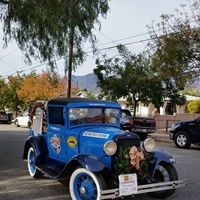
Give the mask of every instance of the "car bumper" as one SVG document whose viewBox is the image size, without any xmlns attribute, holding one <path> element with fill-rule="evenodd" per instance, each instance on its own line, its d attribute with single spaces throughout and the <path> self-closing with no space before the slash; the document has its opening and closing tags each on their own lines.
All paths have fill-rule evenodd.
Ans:
<svg viewBox="0 0 200 200">
<path fill-rule="evenodd" d="M 8 123 L 10 121 L 7 119 L 0 119 L 0 123 Z"/>
<path fill-rule="evenodd" d="M 175 181 L 165 182 L 160 183 L 156 183 L 143 185 L 139 185 L 137 189 L 137 192 L 132 194 L 132 196 L 139 194 L 152 192 L 156 192 L 164 190 L 173 190 L 177 188 L 183 187 L 185 185 L 185 181 L 183 180 L 179 180 Z M 121 197 L 119 193 L 119 189 L 111 189 L 107 190 L 101 190 L 101 195 L 100 199 L 113 199 Z"/>
<path fill-rule="evenodd" d="M 174 133 L 171 131 L 170 130 L 169 136 L 172 141 L 174 138 Z"/>
<path fill-rule="evenodd" d="M 150 133 L 154 133 L 157 131 L 154 129 L 148 129 L 136 128 L 132 128 L 132 132 L 139 133 L 148 133 L 146 134 Z"/>
</svg>

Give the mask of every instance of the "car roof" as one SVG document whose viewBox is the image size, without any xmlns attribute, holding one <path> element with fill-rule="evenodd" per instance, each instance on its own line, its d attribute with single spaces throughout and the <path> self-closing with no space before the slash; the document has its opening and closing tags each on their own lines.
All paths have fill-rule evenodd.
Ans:
<svg viewBox="0 0 200 200">
<path fill-rule="evenodd" d="M 52 99 L 48 101 L 48 105 L 67 105 L 72 103 L 75 104 L 73 103 L 77 104 L 80 103 L 78 104 L 83 103 L 87 103 L 92 104 L 90 103 L 97 104 L 119 104 L 114 102 L 97 99 L 83 98 L 54 98 L 56 99 Z"/>
</svg>

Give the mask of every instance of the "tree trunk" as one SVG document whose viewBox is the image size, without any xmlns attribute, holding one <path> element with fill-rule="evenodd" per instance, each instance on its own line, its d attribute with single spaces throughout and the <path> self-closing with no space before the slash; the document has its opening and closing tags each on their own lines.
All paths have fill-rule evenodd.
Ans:
<svg viewBox="0 0 200 200">
<path fill-rule="evenodd" d="M 72 70 L 73 58 L 73 54 L 74 38 L 74 28 L 72 28 L 71 31 L 69 42 L 69 53 L 68 57 L 69 61 L 68 70 L 68 84 L 67 93 L 67 97 L 70 98 L 71 96 L 71 90 L 72 74 Z"/>
<path fill-rule="evenodd" d="M 136 114 L 137 103 L 140 101 L 133 99 L 133 103 L 134 107 L 133 117 L 135 118 Z"/>
</svg>

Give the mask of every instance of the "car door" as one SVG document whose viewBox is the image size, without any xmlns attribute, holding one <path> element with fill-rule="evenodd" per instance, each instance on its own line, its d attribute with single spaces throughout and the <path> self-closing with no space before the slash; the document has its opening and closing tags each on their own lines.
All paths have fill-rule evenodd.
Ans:
<svg viewBox="0 0 200 200">
<path fill-rule="evenodd" d="M 47 141 L 49 154 L 50 158 L 63 162 L 66 162 L 67 154 L 67 148 L 68 148 L 66 144 L 66 124 L 64 114 L 64 107 L 58 106 L 57 107 L 51 106 L 53 107 L 48 107 L 48 122 Z"/>
</svg>

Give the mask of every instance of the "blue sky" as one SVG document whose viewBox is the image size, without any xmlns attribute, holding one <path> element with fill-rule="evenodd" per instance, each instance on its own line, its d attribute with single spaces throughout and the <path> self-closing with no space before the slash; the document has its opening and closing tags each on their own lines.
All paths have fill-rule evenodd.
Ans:
<svg viewBox="0 0 200 200">
<path fill-rule="evenodd" d="M 186 3 L 186 0 L 112 0 L 110 3 L 110 10 L 107 15 L 106 19 L 100 19 L 101 23 L 101 31 L 95 31 L 98 41 L 97 45 L 100 49 L 116 45 L 120 42 L 114 42 L 114 41 L 123 39 L 120 43 L 132 43 L 134 44 L 126 46 L 134 53 L 138 53 L 144 50 L 146 43 L 144 42 L 138 42 L 148 38 L 148 34 L 142 35 L 140 34 L 147 33 L 146 25 L 151 25 L 153 20 L 156 22 L 159 22 L 159 18 L 161 14 L 174 14 L 176 8 L 180 8 L 180 5 Z M 27 70 L 23 72 L 29 72 L 29 68 L 34 68 L 38 72 L 46 69 L 46 65 L 38 66 L 41 63 L 38 61 L 33 61 L 32 65 L 28 66 L 24 63 L 23 56 L 20 52 L 14 41 L 5 49 L 3 49 L 3 43 L 1 38 L 0 43 L 0 75 L 3 76 L 9 75 L 21 70 Z M 84 75 L 93 72 L 93 68 L 95 67 L 95 60 L 98 56 L 93 56 L 92 53 L 88 53 L 87 59 L 82 66 L 78 67 L 74 75 Z M 117 53 L 116 49 L 111 49 L 113 50 L 100 51 L 101 54 L 106 53 L 109 55 L 116 55 Z M 62 76 L 64 69 L 62 61 L 58 61 L 58 71 Z M 90 52 L 91 48 L 87 45 L 84 47 L 87 52 Z M 3 37 L 2 29 L 0 29 L 0 37 Z M 129 37 L 131 39 L 124 39 Z"/>
</svg>

